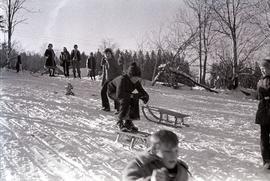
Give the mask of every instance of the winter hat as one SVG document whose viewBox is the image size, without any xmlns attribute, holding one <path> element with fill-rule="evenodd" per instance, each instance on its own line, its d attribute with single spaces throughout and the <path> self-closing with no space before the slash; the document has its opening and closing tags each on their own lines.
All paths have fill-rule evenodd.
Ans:
<svg viewBox="0 0 270 181">
<path fill-rule="evenodd" d="M 132 64 L 128 67 L 127 74 L 131 77 L 136 77 L 134 76 L 141 77 L 141 71 L 139 67 L 137 66 L 136 62 L 135 62 L 131 63 Z"/>
<path fill-rule="evenodd" d="M 261 63 L 261 66 L 265 67 L 270 68 L 270 59 L 263 59 Z"/>
<path fill-rule="evenodd" d="M 112 49 L 110 48 L 106 48 L 104 51 L 104 53 L 109 53 L 113 54 Z"/>
</svg>

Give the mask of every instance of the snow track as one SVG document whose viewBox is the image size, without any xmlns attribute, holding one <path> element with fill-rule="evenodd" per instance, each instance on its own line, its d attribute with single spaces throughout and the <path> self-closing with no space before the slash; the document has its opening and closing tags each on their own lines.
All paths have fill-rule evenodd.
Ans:
<svg viewBox="0 0 270 181">
<path fill-rule="evenodd" d="M 0 180 L 7 181 L 40 181 L 70 181 L 77 180 L 81 181 L 90 180 L 120 180 L 122 170 L 138 151 L 142 151 L 143 145 L 136 145 L 135 150 L 129 150 L 127 145 L 123 143 L 115 143 L 115 118 L 113 114 L 100 111 L 100 100 L 99 95 L 100 87 L 99 82 L 92 81 L 86 78 L 81 79 L 66 79 L 62 77 L 50 78 L 46 76 L 34 77 L 25 72 L 18 74 L 10 72 L 1 72 L 0 79 Z M 150 105 L 162 107 L 190 115 L 186 122 L 191 125 L 189 128 L 177 129 L 149 122 L 143 118 L 135 123 L 141 130 L 151 133 L 160 129 L 168 129 L 174 131 L 180 138 L 180 158 L 187 162 L 193 175 L 193 180 L 211 180 L 215 181 L 224 180 L 248 180 L 252 181 L 259 180 L 265 181 L 270 180 L 270 174 L 262 172 L 259 142 L 259 127 L 254 124 L 254 118 L 257 106 L 257 102 L 223 94 L 217 95 L 202 91 L 184 91 L 165 88 L 147 87 L 151 99 Z M 69 82 L 73 85 L 75 96 L 65 96 L 65 86 Z"/>
</svg>

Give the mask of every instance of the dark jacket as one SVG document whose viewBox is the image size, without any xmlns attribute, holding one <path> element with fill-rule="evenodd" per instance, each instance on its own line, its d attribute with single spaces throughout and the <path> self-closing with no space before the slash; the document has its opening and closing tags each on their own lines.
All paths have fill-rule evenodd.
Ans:
<svg viewBox="0 0 270 181">
<path fill-rule="evenodd" d="M 51 49 L 46 49 L 45 53 L 44 54 L 44 55 L 46 58 L 45 66 L 48 67 L 54 67 L 56 64 L 54 59 L 55 55 L 54 51 L 52 49 L 50 50 Z"/>
<path fill-rule="evenodd" d="M 270 125 L 270 76 L 265 76 L 267 77 L 264 77 L 260 80 L 259 81 L 257 85 L 257 91 L 259 102 L 258 109 L 256 113 L 256 118 L 255 122 L 256 124 L 265 125 Z M 264 83 L 267 82 L 269 83 Z"/>
<path fill-rule="evenodd" d="M 87 67 L 90 69 L 96 69 L 96 60 L 94 56 L 90 56 L 88 59 L 87 63 Z"/>
<path fill-rule="evenodd" d="M 71 60 L 73 60 L 80 61 L 81 59 L 81 55 L 79 50 L 76 51 L 76 54 L 74 48 L 71 53 Z"/>
<path fill-rule="evenodd" d="M 139 99 L 141 99 L 146 103 L 148 102 L 149 98 L 149 96 L 142 86 L 139 82 L 135 84 L 130 80 L 129 76 L 125 74 L 117 77 L 108 83 L 107 87 L 108 87 L 107 91 L 110 98 L 114 100 L 119 102 L 120 108 L 119 106 L 119 111 L 118 118 L 121 120 L 136 120 L 140 119 L 139 108 Z M 135 94 L 133 93 L 132 93 L 135 89 L 139 92 Z"/>
<path fill-rule="evenodd" d="M 112 80 L 118 76 L 122 73 L 119 66 L 117 62 L 114 58 L 108 58 L 110 59 L 106 59 L 102 61 L 103 71 L 104 69 L 103 75 L 103 79 L 104 81 L 108 81 Z"/>
<path fill-rule="evenodd" d="M 109 83 L 108 84 L 108 94 L 110 95 L 114 94 L 116 99 L 121 102 L 122 100 L 126 99 L 130 99 L 133 91 L 136 89 L 139 92 L 136 94 L 132 94 L 136 97 L 141 99 L 146 102 L 148 101 L 149 97 L 149 96 L 145 90 L 143 88 L 140 82 L 138 82 L 135 84 L 132 82 L 127 74 L 119 76 L 118 76 Z"/>
<path fill-rule="evenodd" d="M 156 156 L 152 154 L 149 153 L 151 152 L 147 152 L 143 154 L 138 156 L 137 158 L 127 165 L 123 172 L 122 179 L 124 181 L 150 181 L 153 170 L 158 169 L 165 168 L 165 167 L 160 159 Z M 178 160 L 177 165 L 177 172 L 175 177 L 174 178 L 170 178 L 168 174 L 167 177 L 166 181 L 188 181 L 188 173 L 189 173 L 187 164 L 184 162 L 180 160 Z"/>
</svg>

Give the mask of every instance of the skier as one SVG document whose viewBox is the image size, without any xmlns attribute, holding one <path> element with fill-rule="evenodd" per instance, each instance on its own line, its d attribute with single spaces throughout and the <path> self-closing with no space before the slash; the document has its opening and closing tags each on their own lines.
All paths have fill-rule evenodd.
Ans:
<svg viewBox="0 0 270 181">
<path fill-rule="evenodd" d="M 261 145 L 261 153 L 263 161 L 263 167 L 266 169 L 270 169 L 270 145 L 269 141 L 270 131 L 270 59 L 264 59 L 261 64 L 261 69 L 263 76 L 259 81 L 257 85 L 257 93 L 259 101 L 258 109 L 256 113 L 256 119 L 255 123 L 260 125 L 260 129 L 261 131 L 260 135 Z"/>
<path fill-rule="evenodd" d="M 150 142 L 151 146 L 149 150 L 145 153 L 140 155 L 132 161 L 127 165 L 123 172 L 123 176 L 122 180 L 125 181 L 146 180 L 157 181 L 188 181 L 190 172 L 188 171 L 188 167 L 186 163 L 178 159 L 178 145 L 179 141 L 176 134 L 168 130 L 161 130 L 152 134 L 150 138 Z"/>
<path fill-rule="evenodd" d="M 142 99 L 145 104 L 147 103 L 149 99 L 149 95 L 147 93 L 143 88 L 140 82 L 141 78 L 141 73 L 140 69 L 134 61 L 129 67 L 126 74 L 119 76 L 114 79 L 109 83 L 108 84 L 108 94 L 110 98 L 118 102 L 119 106 L 119 111 L 117 123 L 118 126 L 121 131 L 134 131 L 134 132 L 138 131 L 138 128 L 133 124 L 132 120 L 139 119 L 139 99 Z M 132 93 L 135 89 L 139 92 L 137 93 Z"/>
</svg>

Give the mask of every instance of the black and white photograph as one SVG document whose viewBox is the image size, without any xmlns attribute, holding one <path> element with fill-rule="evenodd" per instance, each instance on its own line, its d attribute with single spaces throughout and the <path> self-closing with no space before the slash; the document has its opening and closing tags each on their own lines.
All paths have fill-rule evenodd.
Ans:
<svg viewBox="0 0 270 181">
<path fill-rule="evenodd" d="M 0 0 L 0 181 L 270 181 L 270 0 Z"/>
</svg>

